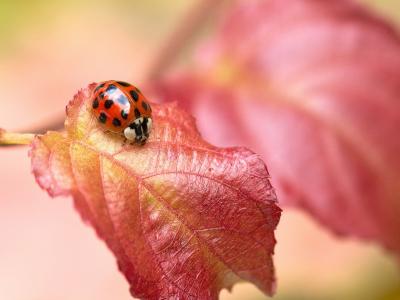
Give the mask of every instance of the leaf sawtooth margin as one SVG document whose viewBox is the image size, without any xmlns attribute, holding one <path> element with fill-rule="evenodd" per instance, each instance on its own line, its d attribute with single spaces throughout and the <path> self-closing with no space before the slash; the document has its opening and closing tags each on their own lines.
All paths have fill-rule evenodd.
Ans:
<svg viewBox="0 0 400 300">
<path fill-rule="evenodd" d="M 217 148 L 204 141 L 197 130 L 193 118 L 174 104 L 153 104 L 154 130 L 145 146 L 123 145 L 121 137 L 102 131 L 92 114 L 89 99 L 95 84 L 80 91 L 68 105 L 64 132 L 51 132 L 35 138 L 30 151 L 33 173 L 39 185 L 52 196 L 71 195 L 77 209 L 85 221 L 91 224 L 115 255 L 120 269 L 130 283 L 132 296 L 147 299 L 172 298 L 187 299 L 217 299 L 221 288 L 231 288 L 233 284 L 241 280 L 251 281 L 264 292 L 271 295 L 275 287 L 275 277 L 272 257 L 275 244 L 274 231 L 279 221 L 281 211 L 277 204 L 275 192 L 270 183 L 267 168 L 259 156 L 244 148 Z"/>
<path fill-rule="evenodd" d="M 237 2 L 229 9 L 213 35 L 208 35 L 207 40 L 196 47 L 197 53 L 189 67 L 180 67 L 179 72 L 171 72 L 156 88 L 159 99 L 177 99 L 179 104 L 194 115 L 204 138 L 218 146 L 243 145 L 254 150 L 268 161 L 268 167 L 273 175 L 272 182 L 277 192 L 282 207 L 300 209 L 337 235 L 376 243 L 400 256 L 400 135 L 400 33 L 396 28 L 355 1 L 349 0 L 326 1 L 312 0 L 250 0 Z M 210 127 L 212 122 L 218 122 L 218 126 Z"/>
</svg>

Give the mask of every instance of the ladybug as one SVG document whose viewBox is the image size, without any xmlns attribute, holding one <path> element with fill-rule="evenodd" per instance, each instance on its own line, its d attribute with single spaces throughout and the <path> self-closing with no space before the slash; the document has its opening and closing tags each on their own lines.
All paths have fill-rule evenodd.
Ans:
<svg viewBox="0 0 400 300">
<path fill-rule="evenodd" d="M 92 108 L 95 116 L 104 129 L 112 132 L 121 134 L 127 140 L 141 144 L 144 144 L 148 137 L 152 127 L 152 112 L 150 104 L 138 88 L 126 82 L 110 80 L 99 83 L 94 90 L 91 98 Z"/>
</svg>

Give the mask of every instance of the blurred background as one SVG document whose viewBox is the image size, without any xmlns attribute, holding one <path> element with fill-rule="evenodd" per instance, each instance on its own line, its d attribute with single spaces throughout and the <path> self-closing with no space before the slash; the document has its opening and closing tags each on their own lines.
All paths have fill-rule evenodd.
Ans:
<svg viewBox="0 0 400 300">
<path fill-rule="evenodd" d="M 90 82 L 108 79 L 122 79 L 140 85 L 167 38 L 197 1 L 191 0 L 160 1 L 154 0 L 53 1 L 39 0 L 11 1 L 0 0 L 0 127 L 10 130 L 21 130 L 40 127 L 59 119 L 64 113 L 64 107 L 77 90 Z M 131 299 L 127 282 L 118 271 L 113 255 L 95 235 L 92 229 L 82 223 L 70 199 L 52 199 L 37 186 L 32 175 L 26 148 L 1 148 L 0 153 L 0 176 L 1 180 L 0 207 L 0 300 L 11 300 L 80 300 Z M 377 246 L 346 239 L 337 239 L 300 211 L 284 211 L 278 228 L 275 260 L 278 282 L 277 294 L 273 299 L 322 299 L 352 299 L 391 300 L 400 299 L 400 275 L 395 258 Z M 400 2 L 396 0 L 363 0 L 364 3 L 400 26 Z M 232 293 L 225 291 L 221 292 L 221 299 L 267 299 L 252 284 L 244 283 L 235 286 Z"/>
</svg>

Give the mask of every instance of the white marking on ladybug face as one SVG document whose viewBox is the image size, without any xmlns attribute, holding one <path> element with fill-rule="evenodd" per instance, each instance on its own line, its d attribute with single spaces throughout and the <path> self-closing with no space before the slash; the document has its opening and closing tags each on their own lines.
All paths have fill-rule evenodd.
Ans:
<svg viewBox="0 0 400 300">
<path fill-rule="evenodd" d="M 126 127 L 124 130 L 124 135 L 128 140 L 133 141 L 135 140 L 136 136 L 135 130 L 130 128 L 131 127 Z"/>
<path fill-rule="evenodd" d="M 143 123 L 143 117 L 141 117 L 136 119 L 135 118 L 134 123 L 139 126 Z"/>
<path fill-rule="evenodd" d="M 150 134 L 150 132 L 152 128 L 152 119 L 150 118 L 147 119 L 147 125 L 148 131 Z"/>
</svg>

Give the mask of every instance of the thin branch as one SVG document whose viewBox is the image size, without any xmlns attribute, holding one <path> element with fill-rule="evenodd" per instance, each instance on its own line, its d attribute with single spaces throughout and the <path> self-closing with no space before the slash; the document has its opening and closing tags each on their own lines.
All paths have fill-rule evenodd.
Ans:
<svg viewBox="0 0 400 300">
<path fill-rule="evenodd" d="M 50 121 L 44 124 L 47 125 L 20 131 L 23 133 L 12 133 L 0 128 L 0 147 L 15 146 L 20 146 L 28 144 L 32 141 L 34 136 L 37 135 L 46 133 L 48 131 L 57 131 L 63 128 L 64 124 L 64 115 L 59 114 L 59 116 Z"/>
<path fill-rule="evenodd" d="M 146 80 L 153 81 L 159 78 L 163 72 L 165 72 L 181 53 L 189 43 L 203 27 L 225 2 L 224 0 L 199 0 L 189 11 L 177 25 L 176 29 L 172 33 L 166 40 L 156 55 L 152 65 L 147 73 Z"/>
<path fill-rule="evenodd" d="M 156 55 L 154 61 L 144 79 L 149 82 L 156 80 L 173 64 L 189 43 L 190 40 L 195 37 L 197 33 L 201 31 L 206 23 L 216 14 L 223 5 L 233 0 L 199 0 L 189 11 L 177 25 L 177 27 L 167 39 Z M 65 115 L 60 116 L 42 126 L 28 130 L 29 133 L 24 134 L 10 133 L 0 129 L 0 146 L 12 146 L 28 144 L 31 142 L 35 134 L 42 134 L 49 130 L 59 130 L 63 128 Z"/>
<path fill-rule="evenodd" d="M 64 128 L 65 113 L 61 113 L 55 117 L 51 120 L 48 120 L 45 124 L 47 125 L 45 126 L 40 126 L 26 130 L 21 131 L 23 132 L 30 132 L 36 134 L 43 134 L 47 132 L 48 131 L 57 131 Z"/>
</svg>

